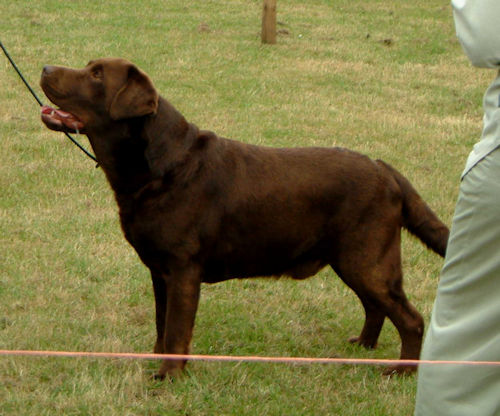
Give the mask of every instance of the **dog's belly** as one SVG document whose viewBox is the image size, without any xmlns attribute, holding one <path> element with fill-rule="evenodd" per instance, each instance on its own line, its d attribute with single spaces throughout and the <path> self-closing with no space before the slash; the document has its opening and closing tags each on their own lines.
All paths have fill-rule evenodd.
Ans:
<svg viewBox="0 0 500 416">
<path fill-rule="evenodd" d="M 211 283 L 236 278 L 267 277 L 274 277 L 287 276 L 296 279 L 304 279 L 314 275 L 329 263 L 328 257 L 331 253 L 326 252 L 319 244 L 306 250 L 295 247 L 284 241 L 282 245 L 262 245 L 244 248 L 240 247 L 222 254 L 216 254 L 206 259 L 204 263 L 203 282 Z"/>
</svg>

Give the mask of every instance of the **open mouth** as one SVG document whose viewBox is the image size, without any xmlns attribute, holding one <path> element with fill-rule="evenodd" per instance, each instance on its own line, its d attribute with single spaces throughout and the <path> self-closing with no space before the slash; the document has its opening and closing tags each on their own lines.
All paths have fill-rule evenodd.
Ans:
<svg viewBox="0 0 500 416">
<path fill-rule="evenodd" d="M 44 105 L 41 109 L 41 116 L 42 120 L 46 125 L 49 128 L 53 130 L 77 133 L 82 132 L 84 125 L 76 116 L 68 112 L 64 111 L 60 109 L 56 109 L 49 106 Z"/>
</svg>

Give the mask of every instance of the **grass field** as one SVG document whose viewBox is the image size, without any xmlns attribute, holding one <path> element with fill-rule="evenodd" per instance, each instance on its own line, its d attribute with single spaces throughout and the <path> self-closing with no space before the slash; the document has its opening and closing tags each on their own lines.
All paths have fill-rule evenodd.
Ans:
<svg viewBox="0 0 500 416">
<path fill-rule="evenodd" d="M 278 146 L 344 146 L 387 161 L 404 173 L 445 222 L 450 223 L 463 164 L 481 129 L 481 96 L 493 74 L 470 67 L 455 38 L 449 0 L 296 0 L 278 1 L 278 44 L 273 46 L 260 45 L 261 0 L 200 1 L 35 1 L 19 0 L 0 4 L 0 38 L 39 93 L 38 78 L 44 63 L 82 66 L 93 57 L 122 56 L 135 62 L 151 76 L 161 93 L 196 125 L 250 143 Z M 78 351 L 151 352 L 154 341 L 154 309 L 150 275 L 121 235 L 115 204 L 103 174 L 61 135 L 43 128 L 37 106 L 4 57 L 0 59 L 0 349 L 40 349 Z M 0 357 L 0 415 L 411 415 L 416 387 L 416 377 L 384 379 L 379 368 L 354 366 L 220 363 L 190 362 L 186 376 L 172 383 L 157 383 L 150 378 L 158 362 L 92 359 Z M 360 331 L 364 316 L 357 298 L 327 269 L 305 282 L 265 280 L 231 281 L 203 288 L 192 349 L 196 354 L 215 354 L 330 357 L 398 358 L 400 345 L 395 328 L 387 321 L 376 350 L 368 351 L 348 344 L 346 339 Z M 403 247 L 407 295 L 428 321 L 442 260 L 405 234 Z"/>
</svg>

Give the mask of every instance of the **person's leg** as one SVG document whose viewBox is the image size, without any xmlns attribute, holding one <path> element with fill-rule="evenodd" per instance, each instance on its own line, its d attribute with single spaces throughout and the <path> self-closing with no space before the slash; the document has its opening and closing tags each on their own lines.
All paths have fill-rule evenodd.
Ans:
<svg viewBox="0 0 500 416">
<path fill-rule="evenodd" d="M 431 318 L 421 356 L 421 360 L 447 360 L 500 361 L 500 149 L 497 149 L 475 166 L 464 178 L 461 185 L 444 265 Z M 500 367 L 422 364 L 419 369 L 415 415 L 421 416 L 470 415 L 500 415 Z"/>
</svg>

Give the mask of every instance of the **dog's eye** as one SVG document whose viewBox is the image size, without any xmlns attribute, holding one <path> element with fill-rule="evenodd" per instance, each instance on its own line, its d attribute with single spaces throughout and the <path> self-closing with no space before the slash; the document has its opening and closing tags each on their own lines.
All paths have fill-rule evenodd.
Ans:
<svg viewBox="0 0 500 416">
<path fill-rule="evenodd" d="M 99 67 L 97 67 L 92 69 L 91 74 L 92 78 L 93 78 L 97 80 L 101 80 L 102 78 L 102 69 Z"/>
</svg>

